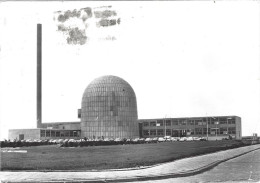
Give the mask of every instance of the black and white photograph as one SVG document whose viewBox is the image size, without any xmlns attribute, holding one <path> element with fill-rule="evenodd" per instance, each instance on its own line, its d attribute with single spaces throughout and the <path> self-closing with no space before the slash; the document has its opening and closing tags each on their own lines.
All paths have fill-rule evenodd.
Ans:
<svg viewBox="0 0 260 183">
<path fill-rule="evenodd" d="M 0 181 L 5 183 L 46 182 L 76 182 L 141 182 L 145 183 L 214 182 L 260 182 L 260 1 L 97 1 L 64 1 L 0 1 L 0 169 Z"/>
</svg>

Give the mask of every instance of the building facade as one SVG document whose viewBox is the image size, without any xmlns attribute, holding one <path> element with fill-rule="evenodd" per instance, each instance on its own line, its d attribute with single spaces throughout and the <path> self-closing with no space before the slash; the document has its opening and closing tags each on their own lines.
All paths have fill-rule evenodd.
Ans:
<svg viewBox="0 0 260 183">
<path fill-rule="evenodd" d="M 68 122 L 46 123 L 37 122 L 38 129 L 13 129 L 9 130 L 9 139 L 13 140 L 14 139 L 20 140 L 29 139 L 71 139 L 88 138 L 92 139 L 105 138 L 111 138 L 162 137 L 166 136 L 179 137 L 207 137 L 208 140 L 220 140 L 224 138 L 228 138 L 241 139 L 241 118 L 237 116 L 213 116 L 205 117 L 183 118 L 142 119 L 138 120 L 136 95 L 130 84 L 121 78 L 109 75 L 100 77 L 94 80 L 88 85 L 83 94 L 81 105 L 81 109 L 78 110 L 78 117 L 82 120 L 79 122 Z"/>
<path fill-rule="evenodd" d="M 235 139 L 241 139 L 241 133 L 242 135 L 241 126 L 241 118 L 237 116 L 212 116 L 208 117 L 203 117 L 181 118 L 172 118 L 150 119 L 145 119 L 139 120 L 140 125 L 142 129 L 140 136 L 145 138 L 150 137 L 162 137 L 166 136 L 179 137 L 205 137 L 209 140 L 221 140 L 224 138 L 229 138 L 230 136 Z"/>
</svg>

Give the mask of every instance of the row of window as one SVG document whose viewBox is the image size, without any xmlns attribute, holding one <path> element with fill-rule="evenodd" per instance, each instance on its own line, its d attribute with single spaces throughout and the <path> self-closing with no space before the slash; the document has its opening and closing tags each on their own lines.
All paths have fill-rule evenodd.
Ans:
<svg viewBox="0 0 260 183">
<path fill-rule="evenodd" d="M 131 124 L 123 124 L 125 125 L 107 126 L 82 126 L 81 131 L 87 131 L 91 132 L 94 131 L 92 132 L 96 131 L 94 132 L 99 131 L 105 131 L 103 132 L 110 131 L 128 131 L 130 130 L 131 132 L 131 129 L 136 129 L 137 127 L 137 125 Z"/>
<path fill-rule="evenodd" d="M 208 122 L 208 125 L 212 125 L 225 124 L 235 124 L 235 120 L 218 121 L 212 121 L 204 122 L 206 121 L 188 120 L 187 121 L 181 120 L 177 121 L 175 120 L 157 120 L 157 122 L 155 121 L 147 122 L 143 122 L 143 126 L 165 126 L 166 123 L 166 126 L 184 125 L 207 125 Z"/>
<path fill-rule="evenodd" d="M 76 130 L 77 131 L 71 130 L 64 130 L 60 131 L 56 130 L 40 130 L 40 136 L 43 137 L 79 137 L 80 135 L 80 131 Z"/>
<path fill-rule="evenodd" d="M 232 127 L 228 128 L 204 128 L 186 129 L 179 130 L 177 129 L 172 129 L 174 130 L 169 129 L 163 130 L 165 129 L 160 129 L 154 130 L 156 129 L 150 130 L 143 130 L 143 135 L 146 136 L 154 136 L 158 135 L 158 136 L 162 135 L 171 136 L 197 135 L 207 135 L 205 134 L 214 135 L 218 134 L 223 135 L 232 134 L 236 134 L 236 129 L 235 127 Z"/>
</svg>

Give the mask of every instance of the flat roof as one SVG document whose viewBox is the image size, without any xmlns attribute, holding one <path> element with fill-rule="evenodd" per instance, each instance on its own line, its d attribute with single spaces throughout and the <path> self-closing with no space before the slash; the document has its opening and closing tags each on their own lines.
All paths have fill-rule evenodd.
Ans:
<svg viewBox="0 0 260 183">
<path fill-rule="evenodd" d="M 79 121 L 77 122 L 44 122 L 41 124 L 65 124 L 63 123 L 68 124 L 76 124 L 81 122 Z"/>
</svg>

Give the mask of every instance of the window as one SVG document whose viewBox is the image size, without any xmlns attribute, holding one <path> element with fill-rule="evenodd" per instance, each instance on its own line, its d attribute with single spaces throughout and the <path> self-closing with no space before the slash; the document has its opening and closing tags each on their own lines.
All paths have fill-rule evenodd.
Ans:
<svg viewBox="0 0 260 183">
<path fill-rule="evenodd" d="M 179 137 L 179 130 L 172 130 L 172 136 L 175 137 Z"/>
<path fill-rule="evenodd" d="M 227 128 L 220 128 L 220 134 L 228 134 Z"/>
<path fill-rule="evenodd" d="M 158 129 L 160 130 L 157 130 L 157 134 L 158 136 L 161 135 L 161 136 L 165 134 L 164 133 L 162 129 Z"/>
<path fill-rule="evenodd" d="M 236 134 L 236 128 L 235 127 L 232 127 L 228 128 L 228 134 Z"/>
<path fill-rule="evenodd" d="M 50 130 L 46 130 L 46 137 L 50 137 Z"/>
<path fill-rule="evenodd" d="M 228 124 L 235 124 L 235 119 L 231 118 L 233 119 L 228 119 Z"/>
<path fill-rule="evenodd" d="M 180 124 L 182 125 L 186 125 L 186 120 L 180 120 Z"/>
<path fill-rule="evenodd" d="M 55 137 L 55 131 L 52 130 L 51 133 L 51 137 Z"/>
<path fill-rule="evenodd" d="M 73 131 L 70 131 L 70 135 L 68 136 L 73 137 Z"/>
<path fill-rule="evenodd" d="M 203 125 L 202 120 L 203 119 L 195 119 L 197 120 L 193 120 L 195 121 L 195 125 Z"/>
<path fill-rule="evenodd" d="M 219 118 L 219 123 L 222 124 L 227 124 L 227 118 Z"/>
<path fill-rule="evenodd" d="M 210 134 L 214 135 L 215 134 L 219 134 L 219 128 L 211 128 L 210 130 Z"/>
<path fill-rule="evenodd" d="M 65 133 L 64 131 L 65 137 L 69 137 L 69 131 L 65 131 Z"/>
<path fill-rule="evenodd" d="M 186 131 L 186 135 L 191 135 L 191 129 L 187 129 Z"/>
<path fill-rule="evenodd" d="M 78 132 L 77 131 L 73 131 L 73 137 L 77 137 L 78 136 Z"/>
<path fill-rule="evenodd" d="M 166 136 L 171 136 L 171 129 L 166 129 Z"/>
<path fill-rule="evenodd" d="M 195 131 L 194 133 L 194 129 L 190 129 L 190 134 L 193 135 L 194 135 Z"/>
<path fill-rule="evenodd" d="M 157 126 L 163 126 L 163 120 L 158 120 L 157 122 Z"/>
<path fill-rule="evenodd" d="M 149 130 L 143 130 L 143 135 L 148 136 L 149 136 Z"/>
<path fill-rule="evenodd" d="M 149 126 L 149 122 L 145 122 L 144 121 L 143 126 Z"/>
<path fill-rule="evenodd" d="M 197 134 L 201 135 L 202 133 L 202 128 L 195 128 L 195 134 Z"/>
<path fill-rule="evenodd" d="M 215 124 L 213 120 L 210 122 L 209 123 L 209 124 L 214 125 Z"/>
<path fill-rule="evenodd" d="M 156 133 L 156 130 L 150 130 L 150 135 L 154 135 L 155 137 Z"/>
<path fill-rule="evenodd" d="M 166 126 L 171 126 L 171 121 L 170 120 L 166 120 Z"/>
<path fill-rule="evenodd" d="M 156 122 L 150 122 L 150 126 L 156 126 Z"/>
<path fill-rule="evenodd" d="M 194 125 L 194 121 L 192 120 L 188 120 L 188 125 Z"/>
<path fill-rule="evenodd" d="M 56 131 L 56 137 L 60 137 L 60 131 Z"/>
<path fill-rule="evenodd" d="M 209 130 L 209 134 L 214 135 L 216 134 L 216 130 L 212 128 L 207 129 Z"/>
<path fill-rule="evenodd" d="M 205 134 L 206 136 L 207 132 L 207 128 L 203 128 L 203 134 Z"/>
<path fill-rule="evenodd" d="M 45 137 L 45 130 L 40 130 L 40 135 L 41 137 Z"/>
<path fill-rule="evenodd" d="M 172 123 L 172 125 L 178 125 L 178 120 L 173 120 Z"/>
</svg>

